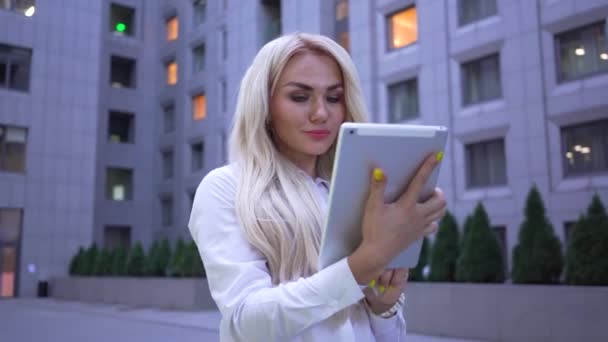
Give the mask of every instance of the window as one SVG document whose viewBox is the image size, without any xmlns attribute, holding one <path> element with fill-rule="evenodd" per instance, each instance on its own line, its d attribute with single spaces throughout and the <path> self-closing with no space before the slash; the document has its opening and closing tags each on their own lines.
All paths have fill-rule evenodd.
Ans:
<svg viewBox="0 0 608 342">
<path fill-rule="evenodd" d="M 504 146 L 504 139 L 499 139 L 466 145 L 467 184 L 467 188 L 494 186 L 506 185 L 507 181 L 506 172 L 506 164 Z"/>
<path fill-rule="evenodd" d="M 111 56 L 111 86 L 117 88 L 135 88 L 135 77 L 136 65 L 135 60 L 116 56 Z"/>
<path fill-rule="evenodd" d="M 579 28 L 556 35 L 555 39 L 558 79 L 559 82 L 567 81 L 599 73 L 603 73 L 608 71 L 608 44 L 606 41 L 606 23 L 603 21 Z"/>
<path fill-rule="evenodd" d="M 190 206 L 190 210 L 192 210 L 195 197 L 196 192 L 194 191 L 196 190 L 192 190 L 188 191 L 188 198 Z"/>
<path fill-rule="evenodd" d="M 162 152 L 162 162 L 163 178 L 165 179 L 169 179 L 173 177 L 174 159 L 173 151 L 169 150 Z"/>
<path fill-rule="evenodd" d="M 417 12 L 415 7 L 409 7 L 411 8 L 404 9 L 387 16 L 388 46 L 389 50 L 398 49 L 416 42 L 418 37 L 417 20 Z"/>
<path fill-rule="evenodd" d="M 172 41 L 177 40 L 179 28 L 178 20 L 179 19 L 175 16 L 166 21 L 167 42 L 168 41 Z"/>
<path fill-rule="evenodd" d="M 163 114 L 164 132 L 167 133 L 172 132 L 174 129 L 175 115 L 175 108 L 173 104 L 170 104 L 163 107 Z"/>
<path fill-rule="evenodd" d="M 263 8 L 264 17 L 265 17 L 264 24 L 263 43 L 267 42 L 272 40 L 277 37 L 281 34 L 281 0 L 266 0 L 262 2 Z"/>
<path fill-rule="evenodd" d="M 0 172 L 10 172 L 21 173 L 25 172 L 26 166 L 27 129 L 0 125 Z"/>
<path fill-rule="evenodd" d="M 227 110 L 227 98 L 228 96 L 227 91 L 227 87 L 226 80 L 222 79 L 220 82 L 221 100 L 221 109 L 224 114 Z"/>
<path fill-rule="evenodd" d="M 569 244 L 571 235 L 576 226 L 576 223 L 578 222 L 572 221 L 567 221 L 563 223 L 564 229 L 564 243 L 563 245 L 567 248 Z"/>
<path fill-rule="evenodd" d="M 222 60 L 226 60 L 228 55 L 228 34 L 227 30 L 224 26 L 220 31 L 221 37 L 221 56 Z"/>
<path fill-rule="evenodd" d="M 573 176 L 597 173 L 602 172 L 608 172 L 608 133 L 608 119 L 605 119 L 597 121 L 591 122 L 561 128 L 561 133 L 564 174 L 566 176 Z"/>
<path fill-rule="evenodd" d="M 480 20 L 487 17 L 492 16 L 497 14 L 497 7 L 496 0 L 458 0 L 458 15 L 459 25 L 463 26 L 472 22 Z"/>
<path fill-rule="evenodd" d="M 165 197 L 161 198 L 161 222 L 163 227 L 171 226 L 173 223 L 173 201 L 171 197 Z"/>
<path fill-rule="evenodd" d="M 0 89 L 5 88 L 22 91 L 29 91 L 32 50 L 30 49 L 4 44 L 0 44 Z"/>
<path fill-rule="evenodd" d="M 206 98 L 204 94 L 200 94 L 194 96 L 192 101 L 193 119 L 197 121 L 202 120 L 206 118 Z"/>
<path fill-rule="evenodd" d="M 104 248 L 111 250 L 118 248 L 123 248 L 127 249 L 131 247 L 131 226 L 119 226 L 111 225 L 104 227 Z"/>
<path fill-rule="evenodd" d="M 335 7 L 335 36 L 336 40 L 342 47 L 348 51 L 350 50 L 349 20 L 349 0 L 336 0 Z"/>
<path fill-rule="evenodd" d="M 192 49 L 193 65 L 193 70 L 196 74 L 197 73 L 201 71 L 205 68 L 205 44 L 200 44 Z"/>
<path fill-rule="evenodd" d="M 134 27 L 134 14 L 135 12 L 133 8 L 115 4 L 112 4 L 110 11 L 110 32 L 116 35 L 125 36 L 133 36 L 134 34 L 133 25 Z"/>
<path fill-rule="evenodd" d="M 401 82 L 388 86 L 389 122 L 395 123 L 414 118 L 419 116 L 418 91 L 417 79 L 413 79 Z"/>
<path fill-rule="evenodd" d="M 0 0 L 0 9 L 12 11 L 22 14 L 28 17 L 34 16 L 35 10 L 35 0 Z"/>
<path fill-rule="evenodd" d="M 463 64 L 461 68 L 463 81 L 463 104 L 466 106 L 488 101 L 502 97 L 500 72 L 499 63 L 499 54 L 494 54 L 477 59 Z"/>
<path fill-rule="evenodd" d="M 194 24 L 197 25 L 201 24 L 205 21 L 206 13 L 206 9 L 207 1 L 205 0 L 194 0 L 193 4 L 194 20 Z"/>
<path fill-rule="evenodd" d="M 166 74 L 167 80 L 166 78 L 167 85 L 174 85 L 177 83 L 178 77 L 178 67 L 176 62 L 174 61 L 170 61 L 166 66 Z"/>
<path fill-rule="evenodd" d="M 6 208 L 0 208 L 0 298 L 14 297 L 16 294 L 16 282 L 18 271 L 18 250 L 21 238 L 22 220 L 23 213 L 22 209 Z"/>
<path fill-rule="evenodd" d="M 191 168 L 193 172 L 195 172 L 203 169 L 204 161 L 204 144 L 203 142 L 199 142 L 191 145 Z"/>
<path fill-rule="evenodd" d="M 112 142 L 123 143 L 134 143 L 134 115 L 130 113 L 112 111 L 109 113 L 108 132 L 108 141 Z"/>
<path fill-rule="evenodd" d="M 505 274 L 507 273 L 508 269 L 508 261 L 507 248 L 506 227 L 504 226 L 494 226 L 496 227 L 492 227 L 492 230 L 495 234 L 500 246 L 503 263 Z"/>
<path fill-rule="evenodd" d="M 124 168 L 115 168 L 111 167 L 106 169 L 106 199 L 114 201 L 125 201 L 133 199 L 132 174 L 132 170 Z"/>
<path fill-rule="evenodd" d="M 19 243 L 21 236 L 22 222 L 22 218 L 23 214 L 22 209 L 6 208 L 0 208 L 0 247 L 3 243 L 10 244 Z"/>
</svg>

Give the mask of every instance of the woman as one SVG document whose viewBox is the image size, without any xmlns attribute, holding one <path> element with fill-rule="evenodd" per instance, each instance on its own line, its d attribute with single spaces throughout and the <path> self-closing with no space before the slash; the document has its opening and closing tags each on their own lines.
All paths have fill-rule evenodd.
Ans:
<svg viewBox="0 0 608 342">
<path fill-rule="evenodd" d="M 222 314 L 220 337 L 222 341 L 403 341 L 406 328 L 402 307 L 407 269 L 385 270 L 386 266 L 397 254 L 416 240 L 436 230 L 436 222 L 445 212 L 445 201 L 439 189 L 426 203 L 416 203 L 418 194 L 437 161 L 431 156 L 423 165 L 406 192 L 397 202 L 389 204 L 382 202 L 386 179 L 380 169 L 370 170 L 370 191 L 362 226 L 363 242 L 353 254 L 322 270 L 317 269 L 318 256 L 336 140 L 340 124 L 346 121 L 363 122 L 367 116 L 355 68 L 347 52 L 330 39 L 319 35 L 293 34 L 274 39 L 262 48 L 247 71 L 241 84 L 230 142 L 232 163 L 208 173 L 197 189 L 189 226 L 190 231 L 197 245 L 206 270 L 211 293 Z"/>
</svg>

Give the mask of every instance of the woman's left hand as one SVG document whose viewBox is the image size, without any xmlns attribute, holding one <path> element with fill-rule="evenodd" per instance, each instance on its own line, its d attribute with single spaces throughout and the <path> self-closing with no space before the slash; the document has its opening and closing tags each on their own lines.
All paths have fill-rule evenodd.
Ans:
<svg viewBox="0 0 608 342">
<path fill-rule="evenodd" d="M 377 279 L 373 280 L 371 285 L 375 285 L 373 288 L 369 286 L 364 290 L 365 297 L 369 307 L 374 314 L 378 315 L 388 310 L 396 303 L 400 296 L 405 290 L 409 273 L 409 269 L 405 268 L 399 268 L 395 269 L 386 269 Z"/>
</svg>

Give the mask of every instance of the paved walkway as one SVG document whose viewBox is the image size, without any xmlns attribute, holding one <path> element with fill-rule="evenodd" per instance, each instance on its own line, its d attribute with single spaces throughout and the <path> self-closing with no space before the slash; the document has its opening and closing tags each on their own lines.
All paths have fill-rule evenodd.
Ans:
<svg viewBox="0 0 608 342">
<path fill-rule="evenodd" d="M 0 341 L 5 342 L 39 341 L 52 342 L 69 342 L 74 341 L 101 342 L 144 341 L 148 342 L 175 341 L 186 342 L 219 341 L 218 328 L 221 315 L 216 311 L 171 311 L 143 308 L 133 308 L 117 305 L 93 304 L 45 299 L 12 299 L 10 300 L 0 300 Z M 415 335 L 409 335 L 408 342 L 468 342 L 464 340 Z"/>
</svg>

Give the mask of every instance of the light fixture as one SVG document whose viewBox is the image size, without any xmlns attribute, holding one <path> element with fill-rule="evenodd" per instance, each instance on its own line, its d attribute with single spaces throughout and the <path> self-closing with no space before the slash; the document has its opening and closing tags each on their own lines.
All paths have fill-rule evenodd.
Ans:
<svg viewBox="0 0 608 342">
<path fill-rule="evenodd" d="M 31 6 L 24 12 L 25 16 L 30 17 L 34 15 L 35 11 L 35 6 Z"/>
<path fill-rule="evenodd" d="M 573 156 L 572 152 L 568 152 L 567 151 L 566 156 L 568 159 L 572 159 L 573 157 Z"/>
<path fill-rule="evenodd" d="M 115 30 L 118 32 L 124 33 L 126 30 L 127 25 L 121 22 L 118 22 L 115 27 Z"/>
<path fill-rule="evenodd" d="M 585 51 L 584 48 L 580 47 L 575 50 L 575 54 L 579 56 L 581 56 L 585 55 Z"/>
<path fill-rule="evenodd" d="M 608 60 L 608 53 L 601 53 L 600 56 L 601 59 L 604 60 Z"/>
<path fill-rule="evenodd" d="M 580 152 L 582 148 L 581 145 L 575 145 L 574 148 L 575 151 Z"/>
<path fill-rule="evenodd" d="M 590 152 L 590 147 L 583 147 L 580 152 L 583 154 L 589 154 Z"/>
</svg>

